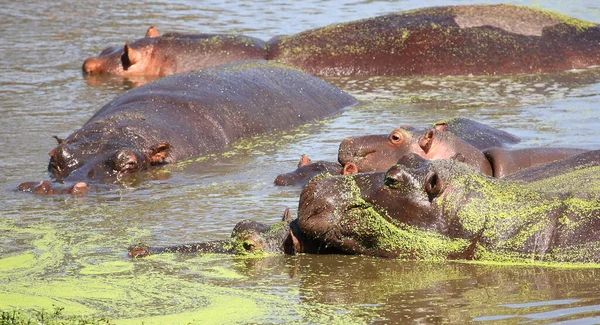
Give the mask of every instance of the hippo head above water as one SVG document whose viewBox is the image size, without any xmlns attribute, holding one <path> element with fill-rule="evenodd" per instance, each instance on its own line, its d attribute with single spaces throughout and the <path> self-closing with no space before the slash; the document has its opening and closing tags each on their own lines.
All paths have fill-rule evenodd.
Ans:
<svg viewBox="0 0 600 325">
<path fill-rule="evenodd" d="M 387 171 L 326 178 L 309 183 L 302 193 L 299 205 L 299 226 L 306 236 L 347 253 L 413 259 L 455 259 L 568 262 L 600 262 L 600 253 L 597 248 L 600 240 L 596 231 L 600 225 L 600 204 L 598 200 L 598 165 L 600 153 L 596 150 L 551 163 L 543 168 L 554 172 L 544 178 L 524 183 L 519 181 L 526 171 L 516 174 L 506 181 L 486 176 L 456 159 L 426 160 L 415 154 L 407 154 L 394 166 Z M 561 188 L 573 188 L 573 192 L 555 192 Z"/>
<path fill-rule="evenodd" d="M 65 140 L 57 138 L 59 145 L 50 151 L 50 160 L 48 166 L 48 170 L 55 179 L 62 180 L 79 180 L 90 179 L 103 180 L 113 177 L 119 178 L 124 175 L 146 169 L 150 166 L 163 164 L 167 162 L 171 147 L 169 143 L 165 142 L 143 146 L 143 142 L 129 142 L 127 137 L 109 136 L 99 133 L 94 136 L 82 136 L 80 132 L 72 135 Z"/>
</svg>

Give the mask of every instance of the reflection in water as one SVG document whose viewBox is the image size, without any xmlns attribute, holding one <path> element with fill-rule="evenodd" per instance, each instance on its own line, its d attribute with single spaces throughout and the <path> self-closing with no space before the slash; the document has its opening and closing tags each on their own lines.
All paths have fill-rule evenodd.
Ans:
<svg viewBox="0 0 600 325">
<path fill-rule="evenodd" d="M 138 2 L 134 8 L 112 1 L 6 2 L 3 6 L 3 35 L 0 83 L 1 141 L 4 145 L 0 161 L 0 187 L 3 191 L 0 219 L 0 308 L 52 308 L 53 304 L 65 307 L 65 313 L 108 316 L 122 323 L 379 323 L 462 323 L 506 317 L 505 323 L 525 322 L 598 321 L 598 270 L 392 261 L 352 256 L 277 256 L 259 259 L 224 256 L 166 255 L 131 261 L 126 256 L 126 247 L 141 240 L 157 245 L 227 238 L 236 222 L 246 218 L 269 222 L 277 221 L 285 207 L 296 208 L 299 188 L 276 188 L 271 183 L 278 174 L 292 170 L 303 152 L 315 160 L 335 160 L 339 143 L 346 136 L 387 132 L 400 125 L 426 126 L 439 119 L 462 115 L 514 133 L 524 140 L 517 146 L 546 145 L 600 148 L 600 86 L 597 69 L 539 76 L 339 79 L 330 80 L 359 98 L 363 103 L 319 123 L 237 143 L 224 152 L 162 168 L 124 180 L 117 188 L 85 197 L 39 197 L 14 192 L 16 185 L 27 179 L 47 179 L 48 152 L 56 145 L 52 135 L 64 137 L 85 123 L 93 113 L 117 95 L 137 85 L 139 81 L 84 79 L 80 70 L 83 60 L 110 45 L 119 46 L 140 37 L 151 23 L 162 31 L 241 33 L 264 39 L 329 24 L 430 5 L 466 4 L 483 1 L 347 1 L 343 0 L 226 2 L 185 0 L 156 3 Z M 508 1 L 552 9 L 577 18 L 600 22 L 600 5 L 594 1 Z"/>
</svg>

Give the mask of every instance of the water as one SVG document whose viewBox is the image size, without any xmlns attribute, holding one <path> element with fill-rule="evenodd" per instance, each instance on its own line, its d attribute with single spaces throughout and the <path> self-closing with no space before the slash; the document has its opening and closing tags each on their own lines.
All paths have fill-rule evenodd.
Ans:
<svg viewBox="0 0 600 325">
<path fill-rule="evenodd" d="M 62 197 L 39 197 L 14 191 L 21 181 L 46 179 L 47 152 L 56 145 L 52 135 L 66 136 L 80 126 L 102 105 L 133 85 L 118 83 L 95 83 L 82 77 L 79 68 L 86 57 L 97 54 L 104 48 L 140 38 L 151 23 L 161 31 L 242 33 L 266 39 L 324 25 L 426 6 L 473 3 L 482 1 L 267 1 L 224 3 L 217 1 L 174 1 L 154 3 L 139 1 L 133 6 L 114 1 L 60 1 L 52 2 L 14 2 L 2 4 L 0 80 L 0 139 L 4 153 L 0 157 L 0 268 L 0 309 L 65 307 L 65 313 L 110 317 L 115 323 L 405 323 L 455 323 L 495 321 L 501 323 L 600 323 L 600 290 L 598 269 L 572 269 L 454 263 L 405 262 L 352 256 L 279 256 L 257 259 L 210 256 L 165 255 L 132 261 L 126 257 L 126 246 L 141 240 L 157 245 L 226 238 L 237 221 L 247 218 L 269 222 L 276 221 L 287 206 L 296 211 L 299 188 L 277 188 L 271 184 L 277 174 L 294 169 L 301 154 L 307 153 L 315 160 L 334 160 L 340 139 L 354 134 L 387 133 L 400 124 L 423 126 L 445 117 L 466 116 L 509 131 L 524 138 L 518 146 L 562 146 L 600 149 L 600 68 L 541 76 L 417 78 L 333 78 L 328 80 L 360 98 L 361 104 L 321 123 L 243 141 L 221 153 L 166 167 L 125 184 L 116 190 L 83 198 Z M 551 9 L 573 17 L 600 22 L 600 4 L 594 1 L 512 1 L 512 3 Z"/>
</svg>

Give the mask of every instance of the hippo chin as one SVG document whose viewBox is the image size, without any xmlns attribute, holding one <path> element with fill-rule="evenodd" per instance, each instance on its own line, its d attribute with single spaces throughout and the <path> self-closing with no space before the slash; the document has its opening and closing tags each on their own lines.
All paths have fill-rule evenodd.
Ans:
<svg viewBox="0 0 600 325">
<path fill-rule="evenodd" d="M 145 37 L 117 48 L 106 48 L 99 56 L 86 59 L 81 69 L 87 74 L 112 74 L 121 76 L 142 75 L 162 76 L 229 62 L 250 59 L 268 59 L 291 65 L 313 75 L 325 76 L 430 75 L 483 75 L 533 73 L 560 71 L 587 67 L 600 64 L 600 29 L 596 24 L 537 9 L 501 4 L 433 7 L 413 10 L 317 28 L 292 35 L 275 37 L 265 43 L 261 40 L 241 35 L 211 34 L 190 35 L 171 33 L 160 36 L 155 28 L 150 28 Z"/>
<path fill-rule="evenodd" d="M 157 166 L 182 160 L 221 150 L 226 146 L 241 138 L 297 126 L 329 115 L 357 102 L 354 98 L 321 80 L 296 70 L 274 63 L 263 61 L 248 61 L 167 77 L 124 93 L 107 104 L 96 113 L 79 129 L 65 139 L 58 139 L 59 145 L 50 151 L 50 160 L 48 169 L 53 177 L 60 181 L 112 181 L 126 175 Z"/>
<path fill-rule="evenodd" d="M 491 261 L 600 263 L 600 151 L 590 151 L 558 161 L 524 170 L 507 177 L 503 180 L 489 177 L 456 159 L 426 160 L 415 154 L 407 154 L 394 166 L 387 171 L 344 176 L 334 176 L 309 183 L 302 193 L 299 205 L 298 224 L 304 235 L 327 246 L 348 253 L 408 259 L 461 259 Z"/>
</svg>

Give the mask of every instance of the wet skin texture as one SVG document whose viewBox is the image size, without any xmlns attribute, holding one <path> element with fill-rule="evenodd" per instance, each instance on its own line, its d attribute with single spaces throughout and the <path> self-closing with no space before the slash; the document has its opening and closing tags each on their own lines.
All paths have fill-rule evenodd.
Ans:
<svg viewBox="0 0 600 325">
<path fill-rule="evenodd" d="M 439 75 L 539 73 L 589 67 L 600 64 L 600 30 L 597 24 L 582 21 L 546 11 L 511 5 L 468 5 L 425 8 L 323 27 L 288 36 L 275 37 L 263 45 L 260 40 L 234 35 L 212 35 L 200 36 L 171 33 L 158 38 L 156 31 L 148 31 L 148 37 L 134 42 L 124 48 L 108 48 L 97 57 L 87 59 L 82 70 L 87 73 L 110 73 L 124 76 L 133 74 L 164 75 L 212 65 L 221 60 L 235 60 L 247 58 L 263 58 L 277 61 L 297 67 L 310 74 L 323 76 L 344 75 L 366 76 L 381 75 Z"/>
<path fill-rule="evenodd" d="M 309 183 L 302 193 L 299 205 L 298 224 L 305 236 L 347 253 L 411 259 L 465 259 L 495 261 L 600 262 L 600 151 L 592 151 L 528 169 L 509 176 L 502 180 L 486 176 L 456 159 L 426 160 L 415 154 L 407 154 L 393 167 L 386 172 L 376 172 L 345 176 L 336 176 Z"/>
<path fill-rule="evenodd" d="M 410 130 L 403 128 L 395 129 L 389 134 L 370 135 L 346 138 L 341 142 L 338 152 L 338 160 L 342 166 L 351 162 L 356 164 L 359 172 L 380 171 L 386 170 L 393 165 L 405 154 L 410 152 L 418 154 L 427 159 L 439 159 L 452 157 L 458 153 L 471 157 L 475 160 L 485 159 L 481 154 L 476 152 L 494 147 L 500 147 L 506 144 L 513 144 L 519 142 L 519 138 L 506 132 L 466 118 L 458 117 L 436 122 L 431 129 L 419 130 Z"/>
<path fill-rule="evenodd" d="M 110 180 L 154 166 L 170 163 L 220 150 L 231 143 L 241 138 L 292 127 L 324 117 L 356 103 L 354 98 L 319 79 L 281 65 L 264 61 L 253 61 L 217 67 L 168 77 L 124 93 L 103 107 L 79 129 L 65 139 L 58 139 L 59 145 L 50 151 L 49 171 L 53 177 L 60 181 L 99 181 Z M 302 87 L 302 92 L 293 91 Z"/>
</svg>

